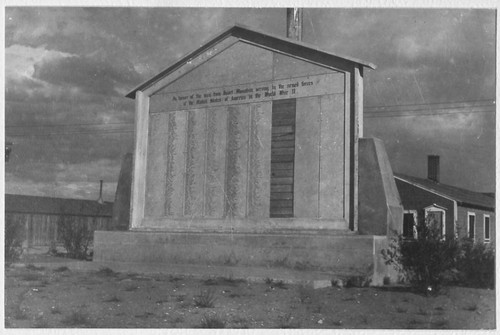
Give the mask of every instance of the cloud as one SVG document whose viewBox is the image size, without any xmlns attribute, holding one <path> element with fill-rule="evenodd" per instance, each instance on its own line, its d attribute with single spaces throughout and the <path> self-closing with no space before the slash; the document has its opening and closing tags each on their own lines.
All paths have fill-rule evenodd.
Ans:
<svg viewBox="0 0 500 335">
<path fill-rule="evenodd" d="M 72 52 L 81 52 L 74 48 L 78 39 L 81 45 L 86 44 L 81 42 L 82 39 L 89 38 L 95 34 L 96 28 L 92 23 L 92 16 L 85 8 L 67 7 L 8 7 L 5 12 L 6 24 L 6 47 L 15 44 L 21 44 L 29 46 L 46 45 L 50 49 L 55 49 L 63 51 L 72 50 Z"/>
<path fill-rule="evenodd" d="M 374 71 L 368 71 L 365 76 L 365 99 L 367 106 L 408 103 L 445 102 L 493 99 L 495 95 L 495 77 L 491 72 L 494 62 L 490 59 L 485 59 L 483 54 L 467 54 L 465 55 L 456 55 L 453 62 L 447 57 L 432 57 L 422 58 L 419 63 L 415 63 L 402 66 L 396 64 L 378 69 Z"/>
<path fill-rule="evenodd" d="M 99 180 L 104 180 L 104 190 L 106 198 L 113 201 L 121 164 L 121 160 L 100 159 L 93 161 L 89 161 L 78 163 L 71 163 L 61 162 L 55 165 L 52 161 L 34 161 L 28 162 L 27 166 L 15 168 L 10 167 L 11 161 L 6 167 L 6 193 L 21 194 L 27 194 L 81 198 L 91 199 L 93 196 L 97 199 L 99 188 Z M 13 153 L 19 150 L 18 148 L 14 148 Z M 11 162 L 15 162 L 16 158 L 14 156 Z M 29 193 L 31 189 L 33 193 Z"/>
<path fill-rule="evenodd" d="M 133 146 L 133 133 L 119 132 L 132 130 L 134 101 L 123 98 L 123 94 L 198 47 L 217 32 L 234 23 L 239 23 L 278 35 L 285 36 L 285 8 L 132 8 L 10 7 L 5 10 L 6 76 L 6 125 L 33 125 L 29 127 L 7 128 L 7 135 L 17 134 L 11 161 L 6 166 L 8 180 L 12 178 L 27 191 L 31 186 L 35 191 L 56 192 L 83 197 L 101 176 L 117 179 L 121 158 Z M 494 10 L 392 9 L 306 9 L 304 13 L 304 40 L 328 51 L 374 62 L 379 67 L 374 71 L 365 71 L 365 105 L 395 105 L 426 102 L 493 99 L 495 86 L 495 51 L 496 15 Z M 418 175 L 428 151 L 435 151 L 454 160 L 445 177 L 478 189 L 487 187 L 494 178 L 494 129 L 492 120 L 485 118 L 475 121 L 467 114 L 458 114 L 452 117 L 389 118 L 365 120 L 365 134 L 381 137 L 386 143 L 391 160 L 397 169 Z M 458 171 L 462 166 L 465 171 L 479 171 L 479 175 L 466 178 Z M 35 135 L 61 133 L 57 135 L 27 137 L 31 132 Z M 466 157 L 469 151 L 473 152 L 473 162 Z M 111 125 L 120 121 L 130 125 Z"/>
<path fill-rule="evenodd" d="M 48 50 L 42 46 L 36 48 L 22 45 L 14 44 L 5 49 L 6 64 L 10 65 L 6 69 L 6 79 L 10 79 L 17 80 L 27 78 L 32 78 L 35 64 L 43 61 L 47 61 L 64 58 L 72 55 L 70 54 L 54 50 Z"/>
<path fill-rule="evenodd" d="M 43 46 L 47 49 L 70 53 L 77 58 L 44 62 L 48 67 L 44 69 L 43 64 L 39 63 L 37 76 L 45 78 L 47 82 L 61 84 L 74 84 L 85 92 L 124 93 L 169 65 L 177 59 L 201 44 L 210 36 L 230 24 L 240 22 L 261 28 L 268 26 L 274 28 L 277 24 L 273 17 L 284 10 L 277 9 L 261 10 L 249 8 L 233 9 L 211 8 L 53 8 L 7 8 L 6 13 L 6 45 Z M 84 78 L 81 71 L 73 74 L 77 77 L 72 79 L 70 75 L 71 66 L 76 70 L 89 66 L 89 72 L 101 71 L 103 75 L 103 81 L 96 85 L 92 74 Z M 52 73 L 59 66 L 68 73 L 57 76 Z M 111 73 L 103 72 L 102 68 L 109 66 Z"/>
<path fill-rule="evenodd" d="M 393 171 L 406 174 L 426 178 L 427 154 L 437 154 L 441 156 L 441 182 L 481 192 L 493 191 L 495 176 L 495 129 L 490 125 L 495 123 L 495 113 L 465 113 L 468 109 L 446 110 L 447 115 L 405 117 L 365 118 L 364 137 L 375 137 L 383 140 L 390 159 Z"/>
<path fill-rule="evenodd" d="M 6 172 L 5 194 L 13 194 L 30 195 L 51 197 L 68 198 L 78 199 L 97 200 L 99 196 L 99 182 L 70 182 L 48 181 L 48 182 L 28 180 L 24 178 L 20 178 Z M 117 183 L 115 182 L 108 182 L 103 184 L 103 197 L 104 201 L 114 201 Z"/>
<path fill-rule="evenodd" d="M 304 26 L 306 40 L 332 52 L 347 55 L 372 62 L 378 66 L 376 70 L 366 72 L 365 100 L 368 105 L 388 101 L 393 103 L 397 100 L 412 103 L 422 102 L 422 96 L 427 102 L 491 98 L 495 96 L 493 83 L 495 79 L 495 12 L 491 10 L 464 9 L 332 9 L 307 9 L 305 13 Z M 423 94 L 419 94 L 416 82 L 420 85 Z"/>
<path fill-rule="evenodd" d="M 44 62 L 35 66 L 34 78 L 44 81 L 53 85 L 64 87 L 76 87 L 84 93 L 100 95 L 121 95 L 122 91 L 124 87 L 129 87 L 138 82 L 140 78 L 133 68 L 127 68 L 115 62 L 109 62 L 105 59 L 95 59 L 88 57 L 71 56 Z"/>
<path fill-rule="evenodd" d="M 51 196 L 87 197 L 89 187 L 94 188 L 96 180 L 105 179 L 105 188 L 117 180 L 122 156 L 133 148 L 133 100 L 124 98 L 123 94 L 172 63 L 179 57 L 194 49 L 217 31 L 242 18 L 247 10 L 254 14 L 243 19 L 247 24 L 269 15 L 273 10 L 263 12 L 251 9 L 237 9 L 238 15 L 232 15 L 224 9 L 149 8 L 6 8 L 6 67 L 9 71 L 6 86 L 6 125 L 26 125 L 25 127 L 7 127 L 7 134 L 15 142 L 11 160 L 6 167 L 9 191 L 42 193 Z M 128 123 L 128 125 L 112 125 L 115 123 Z M 265 24 L 275 20 L 261 20 Z"/>
<path fill-rule="evenodd" d="M 58 60 L 72 55 L 54 50 L 48 50 L 41 46 L 36 48 L 15 44 L 5 49 L 6 63 L 7 64 L 5 73 L 6 85 L 6 100 L 13 99 L 23 101 L 32 97 L 39 96 L 51 96 L 51 87 L 42 81 L 33 77 L 35 71 L 35 67 L 41 62 Z"/>
<path fill-rule="evenodd" d="M 116 180 L 119 173 L 121 163 L 120 160 L 102 159 L 77 163 L 68 163 L 62 162 L 56 165 L 56 180 L 63 182 L 69 182 L 77 180 L 80 181 L 97 181 L 102 179 L 105 180 Z"/>
<path fill-rule="evenodd" d="M 5 177 L 5 194 L 20 194 L 24 195 L 45 196 L 48 194 L 44 191 L 48 184 L 40 181 L 35 181 L 17 177 L 13 174 L 6 172 Z"/>
<path fill-rule="evenodd" d="M 42 135 L 28 136 L 11 136 L 7 135 L 7 138 L 16 144 L 11 154 L 11 160 L 9 163 L 9 169 L 18 169 L 24 173 L 29 174 L 33 173 L 41 174 L 37 177 L 42 178 L 44 173 L 48 176 L 54 177 L 55 165 L 68 162 L 77 163 L 89 163 L 96 160 L 105 159 L 110 159 L 116 162 L 117 167 L 123 154 L 131 151 L 133 147 L 133 133 L 117 127 L 97 127 L 82 129 L 52 129 L 49 127 L 44 131 L 52 134 L 45 137 L 41 129 L 35 129 Z M 36 164 L 47 163 L 47 167 L 43 169 L 37 168 Z"/>
</svg>

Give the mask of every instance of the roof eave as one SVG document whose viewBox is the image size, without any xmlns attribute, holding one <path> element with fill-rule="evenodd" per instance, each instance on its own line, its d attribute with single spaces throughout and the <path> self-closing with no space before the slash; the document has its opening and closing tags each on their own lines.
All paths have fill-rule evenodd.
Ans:
<svg viewBox="0 0 500 335">
<path fill-rule="evenodd" d="M 188 53 L 172 65 L 166 68 L 161 71 L 156 75 L 140 84 L 133 89 L 125 95 L 125 97 L 135 99 L 135 92 L 143 90 L 150 86 L 154 85 L 157 81 L 161 80 L 166 74 L 173 71 L 192 59 L 207 49 L 212 45 L 225 38 L 230 35 L 235 26 L 230 26 L 232 27 L 227 28 L 221 33 L 212 36 L 206 43 L 199 47 Z"/>
<path fill-rule="evenodd" d="M 494 212 L 496 208 L 481 204 L 477 204 L 462 200 L 445 193 L 445 192 L 440 191 L 411 179 L 405 178 L 407 176 L 399 175 L 394 175 L 394 178 L 398 179 L 402 181 L 421 188 L 434 193 L 440 196 L 456 202 L 459 206 L 463 207 L 467 207 L 490 211 Z"/>
<path fill-rule="evenodd" d="M 463 201 L 457 201 L 457 203 L 459 206 L 469 208 L 482 210 L 486 211 L 495 212 L 495 208 L 482 205 L 474 204 L 469 202 Z"/>
<path fill-rule="evenodd" d="M 243 25 L 236 25 L 232 27 L 237 31 L 239 30 L 241 31 L 255 33 L 264 36 L 283 41 L 288 43 L 307 48 L 316 52 L 323 53 L 333 57 L 341 58 L 348 61 L 373 69 L 376 69 L 376 65 L 372 63 L 368 62 L 352 57 L 338 54 L 334 54 L 325 50 L 319 48 L 315 45 L 281 36 L 254 29 Z"/>
</svg>

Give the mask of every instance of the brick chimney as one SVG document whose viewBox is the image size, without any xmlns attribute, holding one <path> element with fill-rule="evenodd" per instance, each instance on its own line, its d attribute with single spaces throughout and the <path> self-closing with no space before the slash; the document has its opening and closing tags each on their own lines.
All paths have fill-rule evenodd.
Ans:
<svg viewBox="0 0 500 335">
<path fill-rule="evenodd" d="M 440 157 L 437 155 L 428 155 L 428 179 L 433 181 L 435 182 L 439 182 L 440 172 L 440 168 L 439 163 Z"/>
</svg>

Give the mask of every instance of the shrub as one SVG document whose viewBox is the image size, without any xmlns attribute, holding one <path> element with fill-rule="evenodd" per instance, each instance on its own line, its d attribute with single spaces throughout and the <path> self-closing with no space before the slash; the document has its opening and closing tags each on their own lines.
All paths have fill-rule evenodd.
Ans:
<svg viewBox="0 0 500 335">
<path fill-rule="evenodd" d="M 26 281 L 40 281 L 43 279 L 43 275 L 39 273 L 25 273 L 20 276 L 21 280 Z"/>
<path fill-rule="evenodd" d="M 103 302 L 120 302 L 122 301 L 121 298 L 117 297 L 116 294 L 108 298 L 103 300 Z"/>
<path fill-rule="evenodd" d="M 5 218 L 5 250 L 4 248 L 5 256 L 5 266 L 10 266 L 11 264 L 19 259 L 22 253 L 22 244 L 25 236 L 24 231 L 24 226 L 22 221 L 17 216 L 10 214 L 6 213 Z"/>
<path fill-rule="evenodd" d="M 41 266 L 37 266 L 33 264 L 28 264 L 24 267 L 28 270 L 37 271 L 41 271 L 45 270 L 45 267 Z"/>
<path fill-rule="evenodd" d="M 205 308 L 212 308 L 214 305 L 216 299 L 214 290 L 201 290 L 199 294 L 198 295 L 194 297 L 194 304 L 196 307 Z"/>
<path fill-rule="evenodd" d="M 395 311 L 398 313 L 407 313 L 408 309 L 404 308 L 397 306 L 399 307 L 396 307 Z"/>
<path fill-rule="evenodd" d="M 480 243 L 475 243 L 468 239 L 464 239 L 461 244 L 461 250 L 457 265 L 459 276 L 460 284 L 473 287 L 489 288 L 493 289 L 495 286 L 495 250 L 493 247 Z"/>
<path fill-rule="evenodd" d="M 457 259 L 459 254 L 459 245 L 455 239 L 443 239 L 438 229 L 425 221 L 417 225 L 418 237 L 415 239 L 407 239 L 400 235 L 393 239 L 388 249 L 382 251 L 383 256 L 387 264 L 392 264 L 398 269 L 405 279 L 409 281 L 415 288 L 422 292 L 431 293 L 437 293 L 442 285 L 446 280 L 449 273 L 455 268 Z"/>
<path fill-rule="evenodd" d="M 215 315 L 204 315 L 200 326 L 202 328 L 220 329 L 225 328 L 225 321 L 220 318 L 219 316 Z"/>
<path fill-rule="evenodd" d="M 53 240 L 50 242 L 48 253 L 49 255 L 56 256 L 58 255 L 57 244 L 57 242 Z"/>
<path fill-rule="evenodd" d="M 52 306 L 51 309 L 51 314 L 62 314 L 61 309 L 57 306 Z"/>
<path fill-rule="evenodd" d="M 233 278 L 231 274 L 230 276 L 226 277 L 219 277 L 218 280 L 220 280 L 221 284 L 224 284 L 232 286 L 238 286 L 238 285 L 246 282 L 246 280 L 244 279 Z"/>
<path fill-rule="evenodd" d="M 69 315 L 65 316 L 61 321 L 63 324 L 69 327 L 94 327 L 94 325 L 87 312 L 83 310 L 75 310 L 77 311 L 72 311 Z"/>
<path fill-rule="evenodd" d="M 42 317 L 43 316 L 39 316 L 37 317 L 36 317 L 33 324 L 33 328 L 49 328 L 50 326 L 47 320 Z"/>
<path fill-rule="evenodd" d="M 311 297 L 313 294 L 312 289 L 310 289 L 304 286 L 299 286 L 298 289 L 298 293 L 299 297 L 298 298 L 301 304 L 302 303 L 311 303 Z"/>
<path fill-rule="evenodd" d="M 138 290 L 140 288 L 137 285 L 132 283 L 133 284 L 127 285 L 124 289 L 124 290 L 130 292 Z"/>
<path fill-rule="evenodd" d="M 278 280 L 280 281 L 276 281 L 273 285 L 273 287 L 279 288 L 280 289 L 288 289 L 288 288 L 284 282 L 283 280 Z"/>
<path fill-rule="evenodd" d="M 477 304 L 473 304 L 469 305 L 463 308 L 464 310 L 473 312 L 478 310 L 478 308 Z"/>
<path fill-rule="evenodd" d="M 296 320 L 294 320 L 294 317 L 289 313 L 286 314 L 278 317 L 279 321 L 278 328 L 283 329 L 300 328 L 300 321 Z"/>
<path fill-rule="evenodd" d="M 360 276 L 354 275 L 356 276 L 351 276 L 346 279 L 345 283 L 345 287 L 368 287 L 371 281 L 372 280 L 368 277 L 364 276 Z"/>
<path fill-rule="evenodd" d="M 19 305 L 17 305 L 14 309 L 13 317 L 17 320 L 25 320 L 29 318 L 27 311 L 24 309 Z"/>
<path fill-rule="evenodd" d="M 119 273 L 115 271 L 108 267 L 101 267 L 96 273 L 96 275 L 103 277 L 115 277 L 119 275 Z"/>
<path fill-rule="evenodd" d="M 69 257 L 79 259 L 87 259 L 90 255 L 89 247 L 93 237 L 93 233 L 86 223 L 79 221 L 77 217 L 67 216 L 62 216 L 58 223 L 58 233 L 68 254 Z"/>
</svg>

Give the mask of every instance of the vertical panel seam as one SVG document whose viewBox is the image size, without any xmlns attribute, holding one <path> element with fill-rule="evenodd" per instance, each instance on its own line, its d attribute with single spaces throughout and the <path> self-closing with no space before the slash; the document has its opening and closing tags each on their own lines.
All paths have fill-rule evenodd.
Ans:
<svg viewBox="0 0 500 335">
<path fill-rule="evenodd" d="M 169 157 L 168 153 L 169 143 L 169 128 L 171 113 L 167 113 L 166 126 L 166 135 L 165 137 L 166 145 L 165 162 L 165 170 L 163 171 L 164 179 L 163 197 L 164 201 L 162 207 L 162 216 L 166 216 L 167 215 L 166 211 L 167 201 L 167 194 L 168 172 L 167 170 L 169 166 Z"/>
<path fill-rule="evenodd" d="M 228 163 L 229 145 L 228 140 L 229 142 L 230 122 L 230 108 L 226 107 L 225 106 L 226 118 L 226 129 L 225 150 L 226 150 L 224 166 L 224 189 L 223 191 L 224 197 L 223 218 L 226 218 L 228 214 L 229 201 L 229 197 L 227 196 L 228 188 L 228 173 L 227 175 L 228 166 L 227 168 Z"/>
<path fill-rule="evenodd" d="M 202 203 L 201 216 L 205 218 L 206 198 L 206 191 L 207 175 L 207 171 L 208 149 L 208 114 L 209 116 L 208 108 L 204 108 L 205 120 L 204 138 L 205 142 L 205 151 L 204 160 L 203 173 L 204 181 L 203 179 L 202 199 Z"/>
<path fill-rule="evenodd" d="M 189 110 L 185 113 L 186 115 L 185 138 L 185 149 L 184 153 L 185 157 L 184 178 L 184 196 L 182 197 L 183 201 L 183 207 L 182 216 L 187 217 L 186 210 L 187 205 L 188 201 L 187 197 L 190 196 L 188 181 L 188 168 L 190 161 L 190 154 L 191 152 L 190 147 L 190 143 L 192 127 L 191 122 L 194 117 L 191 115 L 194 114 L 194 110 Z"/>
<path fill-rule="evenodd" d="M 293 175 L 292 180 L 292 196 L 293 198 L 291 202 L 292 208 L 292 218 L 295 217 L 295 208 L 294 204 L 295 194 L 295 155 L 296 151 L 295 147 L 296 141 L 296 116 L 297 104 L 297 100 L 295 97 L 293 100 L 293 120 L 294 124 L 293 125 L 293 138 L 294 144 L 293 148 L 294 148 L 292 161 L 294 165 L 293 169 L 292 170 Z"/>
<path fill-rule="evenodd" d="M 186 203 L 185 199 L 186 193 L 186 186 L 187 164 L 188 154 L 187 156 L 188 144 L 188 135 L 189 119 L 188 119 L 190 111 L 186 113 L 180 112 L 184 114 L 185 114 L 185 118 L 184 137 L 185 144 L 184 147 L 184 171 L 182 174 L 183 180 L 182 184 L 184 185 L 183 194 L 180 198 L 181 198 L 182 202 L 182 208 L 183 218 L 185 215 L 185 207 Z"/>
<path fill-rule="evenodd" d="M 253 115 L 252 104 L 246 104 L 248 107 L 248 112 L 246 113 L 248 116 L 248 126 L 247 133 L 248 131 L 247 144 L 247 151 L 246 155 L 247 159 L 246 170 L 246 179 L 245 202 L 245 217 L 248 217 L 249 213 L 249 208 L 248 204 L 250 199 L 249 197 L 250 189 L 250 184 L 249 186 L 250 180 L 250 170 L 249 166 L 250 162 L 251 142 L 251 132 L 253 123 Z"/>
<path fill-rule="evenodd" d="M 168 115 L 167 122 L 166 126 L 167 126 L 166 148 L 167 150 L 166 156 L 166 160 L 165 181 L 164 196 L 165 198 L 164 207 L 163 211 L 165 216 L 169 216 L 171 215 L 171 211 L 170 209 L 167 213 L 167 206 L 171 207 L 171 199 L 169 199 L 168 192 L 169 183 L 168 179 L 170 171 L 169 172 L 170 163 L 171 165 L 170 158 L 171 155 L 169 151 L 171 144 L 170 138 L 171 136 L 171 132 L 170 125 L 172 121 L 172 117 L 175 117 L 175 112 L 169 112 Z"/>
<path fill-rule="evenodd" d="M 322 219 L 321 212 L 321 170 L 322 172 L 321 165 L 321 160 L 322 138 L 322 123 L 323 111 L 322 96 L 320 96 L 318 100 L 319 108 L 320 111 L 319 116 L 319 126 L 318 147 L 318 194 L 317 215 L 318 219 Z"/>
</svg>

